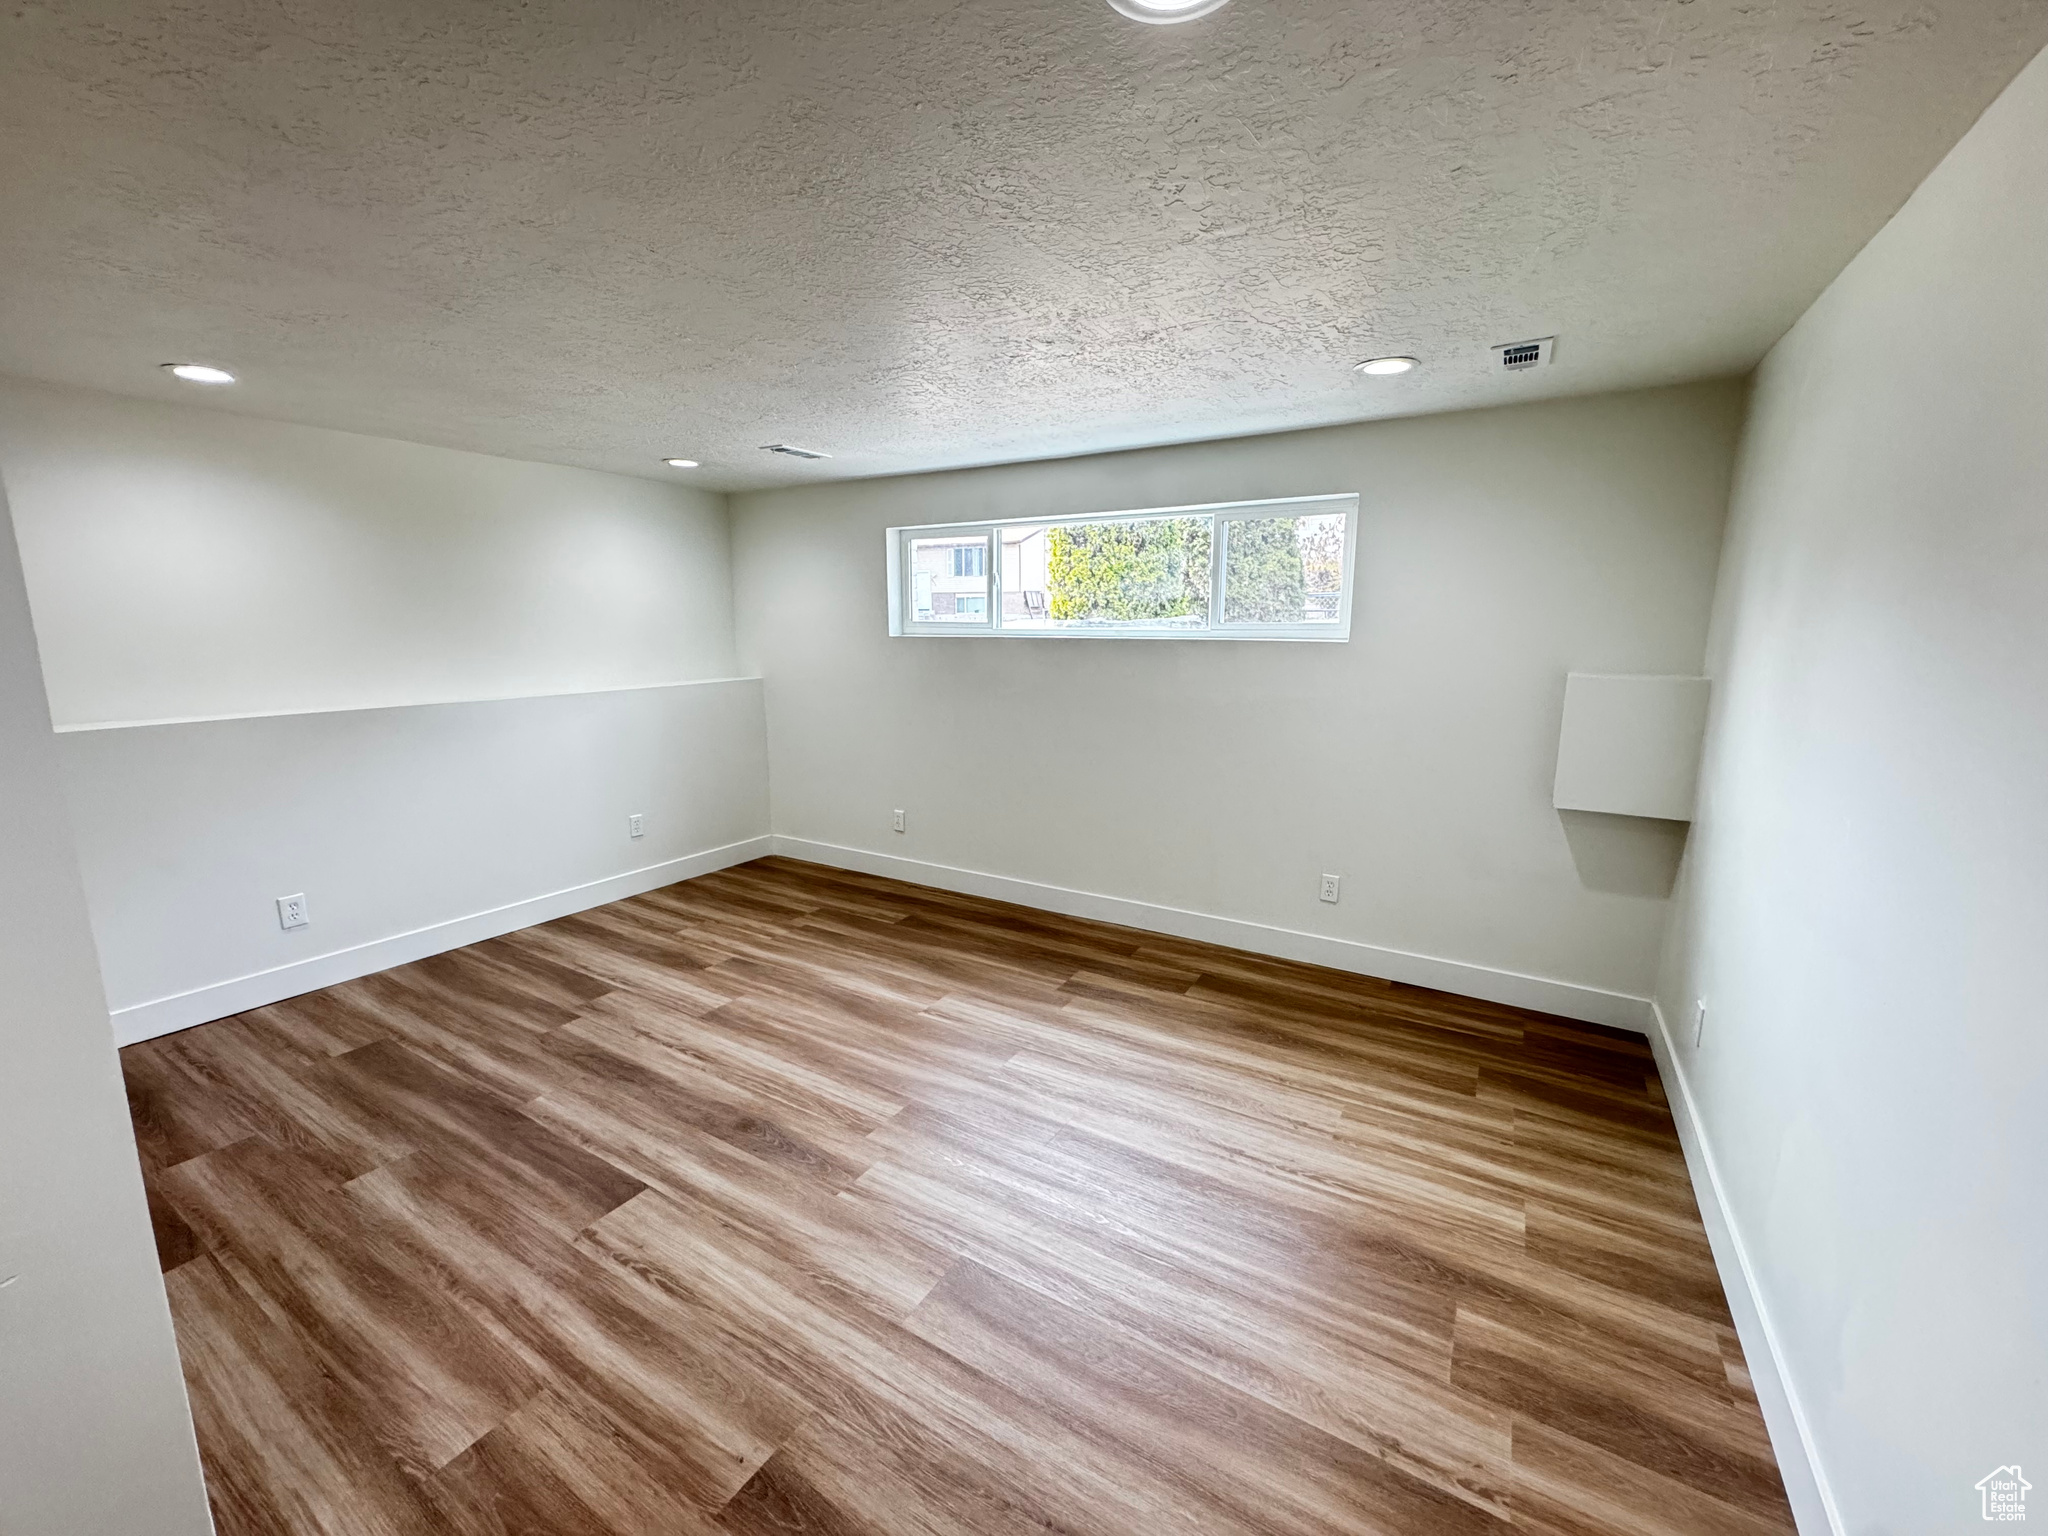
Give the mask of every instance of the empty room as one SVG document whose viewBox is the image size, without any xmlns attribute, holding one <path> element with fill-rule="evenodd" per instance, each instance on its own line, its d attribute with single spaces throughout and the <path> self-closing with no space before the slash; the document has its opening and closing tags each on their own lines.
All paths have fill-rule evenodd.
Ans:
<svg viewBox="0 0 2048 1536">
<path fill-rule="evenodd" d="M 2048 1437 L 2048 250 L 2048 0 L 750 0 L 23 1 L 0 16 L 0 1536 L 1937 1536 L 2025 1522 Z"/>
</svg>

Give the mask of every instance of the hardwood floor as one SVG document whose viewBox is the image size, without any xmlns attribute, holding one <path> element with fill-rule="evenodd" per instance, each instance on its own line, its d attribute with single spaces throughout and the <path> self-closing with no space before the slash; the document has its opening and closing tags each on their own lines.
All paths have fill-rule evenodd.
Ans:
<svg viewBox="0 0 2048 1536">
<path fill-rule="evenodd" d="M 128 1049 L 123 1060 L 220 1536 L 683 1536 L 1379 1532 L 1731 1536 L 1793 1529 L 1648 1050 L 1640 1039 L 1453 997 L 772 858 Z"/>
</svg>

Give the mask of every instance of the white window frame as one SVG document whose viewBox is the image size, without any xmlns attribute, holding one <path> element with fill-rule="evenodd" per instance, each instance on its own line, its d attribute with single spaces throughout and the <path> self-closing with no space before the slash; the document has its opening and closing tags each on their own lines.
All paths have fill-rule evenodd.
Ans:
<svg viewBox="0 0 2048 1536">
<path fill-rule="evenodd" d="M 1360 498 L 1356 492 L 1053 516 L 1028 516 L 985 521 L 891 527 L 886 533 L 890 635 L 898 637 L 929 637 L 1083 640 L 1163 639 L 1180 640 L 1272 640 L 1306 642 L 1342 642 L 1350 639 Z M 1061 629 L 1003 628 L 1001 532 L 1007 529 L 1202 516 L 1212 519 L 1209 623 L 1201 629 L 1168 625 Z M 1298 516 L 1342 512 L 1346 520 L 1337 621 L 1276 625 L 1230 624 L 1222 620 L 1229 524 L 1283 516 L 1296 507 Z M 913 540 L 974 537 L 986 540 L 988 615 L 980 622 L 914 620 L 910 613 L 910 547 Z"/>
</svg>

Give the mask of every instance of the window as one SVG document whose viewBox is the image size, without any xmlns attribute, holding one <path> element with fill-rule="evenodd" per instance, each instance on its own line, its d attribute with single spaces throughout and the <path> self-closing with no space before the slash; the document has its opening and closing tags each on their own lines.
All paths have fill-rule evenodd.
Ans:
<svg viewBox="0 0 2048 1536">
<path fill-rule="evenodd" d="M 908 623 L 929 632 L 946 632 L 960 626 L 987 626 L 989 617 L 988 533 L 975 530 L 928 530 L 936 536 L 904 539 L 901 562 L 909 578 L 903 585 L 903 605 Z"/>
<path fill-rule="evenodd" d="M 1352 558 L 1358 498 L 1350 494 L 991 523 L 890 529 L 888 540 L 892 634 L 1343 640 L 1349 637 Z"/>
</svg>

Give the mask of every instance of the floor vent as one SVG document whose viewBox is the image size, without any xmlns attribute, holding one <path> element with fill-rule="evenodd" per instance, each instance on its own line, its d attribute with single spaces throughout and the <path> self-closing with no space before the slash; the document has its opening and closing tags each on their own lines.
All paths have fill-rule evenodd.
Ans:
<svg viewBox="0 0 2048 1536">
<path fill-rule="evenodd" d="M 803 460 L 822 460 L 830 458 L 829 454 L 784 443 L 771 443 L 762 447 L 764 451 Z"/>
<path fill-rule="evenodd" d="M 1530 368 L 1551 362 L 1554 336 L 1495 346 L 1492 351 L 1502 369 L 1512 371 Z"/>
</svg>

